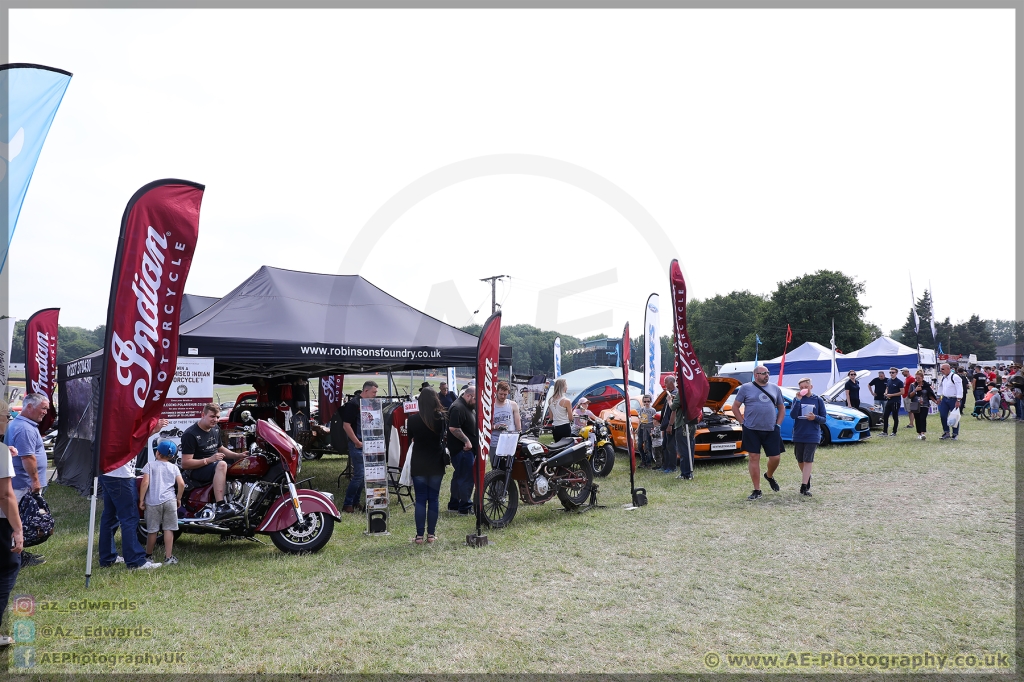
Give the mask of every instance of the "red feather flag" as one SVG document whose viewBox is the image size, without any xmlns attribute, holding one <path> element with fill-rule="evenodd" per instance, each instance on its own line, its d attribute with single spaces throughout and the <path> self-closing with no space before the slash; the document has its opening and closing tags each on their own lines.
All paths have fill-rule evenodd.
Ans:
<svg viewBox="0 0 1024 682">
<path fill-rule="evenodd" d="M 687 421 L 697 420 L 702 414 L 704 405 L 707 400 L 710 387 L 709 382 L 697 358 L 687 332 L 686 309 L 686 284 L 677 260 L 673 259 L 670 266 L 670 282 L 673 310 L 675 341 L 675 364 L 677 387 L 680 393 L 681 403 Z"/>
<path fill-rule="evenodd" d="M 483 513 L 483 486 L 489 454 L 493 419 L 494 402 L 498 377 L 498 368 L 501 320 L 501 311 L 491 315 L 484 324 L 479 337 L 477 355 L 476 389 L 477 393 L 477 422 L 479 438 L 479 453 L 475 463 L 477 524 L 477 536 L 480 536 Z"/>
<path fill-rule="evenodd" d="M 152 182 L 138 190 L 128 203 L 123 216 L 111 287 L 104 350 L 106 357 L 100 401 L 97 465 L 99 473 L 108 473 L 126 464 L 142 450 L 159 415 L 176 368 L 180 307 L 198 236 L 198 221 L 204 186 L 189 181 L 168 179 Z"/>
<path fill-rule="evenodd" d="M 39 423 L 39 431 L 45 434 L 53 424 L 56 418 L 56 412 L 53 393 L 57 383 L 57 353 L 59 308 L 51 308 L 38 311 L 29 318 L 25 328 L 26 374 L 26 382 L 27 392 L 43 394 L 50 401 L 50 408 Z"/>
<path fill-rule="evenodd" d="M 627 449 L 630 457 L 631 473 L 635 472 L 636 468 L 635 455 L 635 446 L 632 434 L 632 427 L 630 406 L 629 389 L 630 354 L 631 346 L 629 332 L 629 325 L 627 321 L 624 329 L 622 343 L 622 362 L 624 395 L 627 426 L 626 431 Z"/>
<path fill-rule="evenodd" d="M 782 387 L 783 381 L 786 356 L 788 350 L 788 346 L 792 339 L 792 332 L 789 324 L 787 324 L 787 329 L 784 346 L 784 352 L 781 360 L 778 381 L 778 386 Z"/>
</svg>

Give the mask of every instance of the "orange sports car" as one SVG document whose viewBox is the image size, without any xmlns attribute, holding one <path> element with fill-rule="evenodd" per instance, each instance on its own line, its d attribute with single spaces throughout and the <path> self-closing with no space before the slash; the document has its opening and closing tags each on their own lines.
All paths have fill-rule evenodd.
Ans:
<svg viewBox="0 0 1024 682">
<path fill-rule="evenodd" d="M 730 415 L 721 411 L 728 398 L 741 383 L 736 379 L 724 377 L 709 377 L 710 391 L 704 406 L 704 415 L 696 430 L 694 458 L 698 460 L 713 461 L 746 457 L 747 453 L 742 448 L 742 428 Z M 599 416 L 608 423 L 614 445 L 622 450 L 626 447 L 624 401 L 620 401 L 613 409 L 603 410 Z M 635 437 L 639 422 L 637 411 L 640 405 L 639 399 L 631 398 L 631 423 Z M 661 404 L 656 400 L 653 406 L 660 412 Z"/>
</svg>

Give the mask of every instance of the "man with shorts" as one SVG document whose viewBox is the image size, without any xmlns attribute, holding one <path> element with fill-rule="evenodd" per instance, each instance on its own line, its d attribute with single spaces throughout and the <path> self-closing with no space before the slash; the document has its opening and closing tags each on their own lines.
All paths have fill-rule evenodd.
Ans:
<svg viewBox="0 0 1024 682">
<path fill-rule="evenodd" d="M 181 468 L 188 473 L 189 477 L 194 484 L 205 485 L 213 481 L 214 507 L 215 518 L 220 519 L 232 515 L 233 511 L 224 501 L 228 463 L 243 458 L 245 454 L 235 453 L 221 445 L 221 433 L 218 422 L 221 407 L 215 403 L 204 405 L 202 417 L 181 435 Z"/>
<path fill-rule="evenodd" d="M 822 398 L 813 394 L 813 387 L 810 378 L 803 378 L 798 382 L 799 392 L 792 405 L 791 414 L 793 421 L 793 440 L 796 459 L 802 475 L 800 495 L 811 496 L 811 473 L 815 452 L 821 438 L 821 430 L 826 422 L 826 408 Z"/>
<path fill-rule="evenodd" d="M 911 373 L 909 368 L 905 367 L 901 369 L 903 386 L 901 395 L 903 408 L 907 414 L 909 423 L 904 428 L 913 428 L 915 415 L 910 406 L 911 401 L 908 395 L 910 388 L 915 382 L 915 378 Z"/>
<path fill-rule="evenodd" d="M 785 403 L 780 387 L 769 384 L 769 371 L 763 365 L 755 368 L 753 381 L 740 385 L 732 406 L 733 417 L 741 424 L 743 448 L 748 454 L 748 469 L 754 488 L 747 500 L 755 500 L 762 497 L 760 482 L 760 454 L 763 447 L 768 460 L 767 472 L 763 475 L 776 493 L 781 488 L 772 476 L 779 465 L 782 445 L 780 427 L 785 415 Z"/>
</svg>

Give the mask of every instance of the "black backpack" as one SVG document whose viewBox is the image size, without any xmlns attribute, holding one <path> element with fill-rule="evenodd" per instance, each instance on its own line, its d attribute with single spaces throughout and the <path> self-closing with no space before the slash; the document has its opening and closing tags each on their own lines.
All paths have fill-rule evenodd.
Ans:
<svg viewBox="0 0 1024 682">
<path fill-rule="evenodd" d="M 55 522 L 45 499 L 38 493 L 29 493 L 24 496 L 19 504 L 19 514 L 21 518 L 23 528 L 24 546 L 29 547 L 43 543 L 54 533 Z"/>
</svg>

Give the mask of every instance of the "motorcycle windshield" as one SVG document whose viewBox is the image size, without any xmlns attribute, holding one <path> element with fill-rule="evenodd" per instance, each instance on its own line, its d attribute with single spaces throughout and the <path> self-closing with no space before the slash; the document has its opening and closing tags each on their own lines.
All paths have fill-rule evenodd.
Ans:
<svg viewBox="0 0 1024 682">
<path fill-rule="evenodd" d="M 264 440 L 272 447 L 276 449 L 281 456 L 290 459 L 297 456 L 297 451 L 291 438 L 275 423 L 262 419 L 257 421 L 256 432 L 258 437 Z"/>
</svg>

